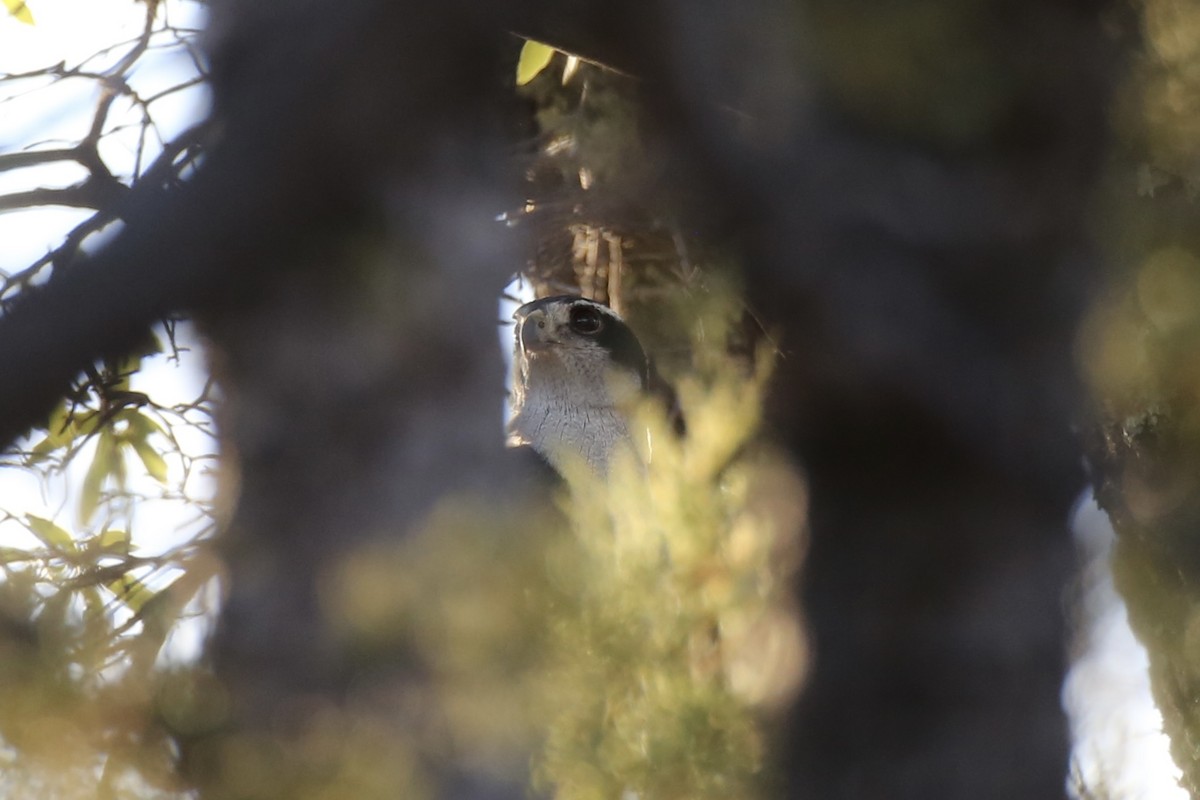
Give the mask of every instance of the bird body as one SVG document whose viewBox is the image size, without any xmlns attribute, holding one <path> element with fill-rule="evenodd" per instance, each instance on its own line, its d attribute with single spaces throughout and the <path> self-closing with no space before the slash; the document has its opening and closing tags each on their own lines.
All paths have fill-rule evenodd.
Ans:
<svg viewBox="0 0 1200 800">
<path fill-rule="evenodd" d="M 581 461 L 599 475 L 605 476 L 618 452 L 635 453 L 632 414 L 650 384 L 650 365 L 640 342 L 620 316 L 601 304 L 572 295 L 538 299 L 519 308 L 513 316 L 516 321 L 513 366 L 513 415 L 508 426 L 508 445 L 532 447 L 562 475 L 570 470 L 572 461 Z"/>
</svg>

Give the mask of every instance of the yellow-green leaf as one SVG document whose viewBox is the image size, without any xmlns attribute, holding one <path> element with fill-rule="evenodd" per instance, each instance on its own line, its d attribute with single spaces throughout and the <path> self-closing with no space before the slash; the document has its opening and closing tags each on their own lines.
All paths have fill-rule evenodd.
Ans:
<svg viewBox="0 0 1200 800">
<path fill-rule="evenodd" d="M 31 448 L 28 464 L 33 465 L 46 458 L 50 453 L 59 448 L 61 444 L 55 441 L 51 435 L 47 435 Z"/>
<path fill-rule="evenodd" d="M 30 449 L 29 464 L 35 464 L 47 457 L 50 453 L 72 444 L 78 437 L 90 434 L 99 426 L 101 415 L 85 408 L 78 408 L 69 418 L 65 403 L 51 417 L 47 435 Z"/>
<path fill-rule="evenodd" d="M 68 443 L 73 436 L 73 419 L 67 402 L 63 401 L 58 404 L 50 415 L 45 427 L 47 431 L 47 435 L 31 448 L 30 463 L 35 463 L 56 450 Z"/>
<path fill-rule="evenodd" d="M 516 80 L 518 86 L 526 85 L 548 66 L 555 52 L 555 49 L 543 43 L 532 40 L 527 40 L 522 47 L 518 62 Z"/>
<path fill-rule="evenodd" d="M 16 562 L 31 561 L 37 557 L 34 554 L 26 550 L 12 547 L 0 547 L 0 564 L 8 564 Z"/>
<path fill-rule="evenodd" d="M 63 551 L 74 551 L 76 548 L 74 540 L 69 533 L 51 521 L 31 514 L 26 514 L 26 526 L 38 539 L 51 548 Z"/>
<path fill-rule="evenodd" d="M 140 613 L 147 603 L 153 599 L 157 594 L 144 583 L 128 572 L 119 579 L 108 583 L 107 588 L 135 614 Z"/>
<path fill-rule="evenodd" d="M 144 438 L 153 433 L 164 433 L 162 427 L 154 420 L 135 409 L 125 409 L 114 418 L 124 420 L 128 423 L 131 434 Z"/>
<path fill-rule="evenodd" d="M 145 438 L 129 440 L 131 444 L 145 466 L 148 474 L 160 483 L 166 484 L 168 468 L 167 464 L 161 455 L 148 443 Z"/>
<path fill-rule="evenodd" d="M 103 484 L 107 477 L 117 469 L 117 462 L 121 457 L 114 438 L 108 431 L 102 431 L 97 438 L 97 445 L 93 460 L 84 479 L 81 489 L 79 505 L 79 523 L 85 526 L 98 508 Z"/>
<path fill-rule="evenodd" d="M 141 355 L 130 355 L 107 364 L 108 368 L 118 378 L 110 384 L 110 391 L 130 391 L 130 377 L 141 368 Z"/>
<path fill-rule="evenodd" d="M 59 436 L 64 432 L 70 423 L 72 417 L 70 404 L 65 400 L 58 403 L 50 415 L 46 424 L 46 428 L 50 436 Z"/>
<path fill-rule="evenodd" d="M 161 428 L 156 422 L 133 409 L 127 409 L 116 418 L 127 422 L 127 427 L 119 436 L 121 444 L 131 446 L 142 461 L 148 473 L 161 483 L 166 483 L 168 470 L 167 464 L 159 452 L 148 441 L 151 434 L 163 432 Z"/>
<path fill-rule="evenodd" d="M 7 10 L 10 15 L 19 21 L 26 24 L 33 25 L 34 19 L 24 0 L 4 0 L 5 5 Z"/>
<path fill-rule="evenodd" d="M 122 553 L 128 553 L 130 549 L 130 536 L 128 531 L 115 529 L 106 529 L 98 535 L 95 539 L 96 544 L 103 550 L 108 551 L 116 551 Z"/>
</svg>

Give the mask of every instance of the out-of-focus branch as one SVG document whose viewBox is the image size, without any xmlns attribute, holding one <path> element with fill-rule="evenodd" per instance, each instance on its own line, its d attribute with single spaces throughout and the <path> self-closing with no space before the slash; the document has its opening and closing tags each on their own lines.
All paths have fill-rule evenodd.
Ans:
<svg viewBox="0 0 1200 800">
<path fill-rule="evenodd" d="M 176 186 L 183 171 L 193 166 L 212 127 L 208 121 L 202 121 L 163 146 L 162 150 L 135 180 L 134 186 L 163 189 Z M 83 241 L 90 235 L 101 229 L 117 218 L 115 202 L 106 204 L 94 215 L 78 225 L 67 234 L 63 243 L 22 270 L 6 277 L 0 285 L 0 299 L 11 301 L 14 289 L 25 289 L 48 265 L 65 266 L 76 256 Z"/>
<path fill-rule="evenodd" d="M 128 189 L 117 180 L 106 181 L 91 177 L 81 183 L 62 188 L 42 188 L 0 196 L 0 212 L 43 206 L 58 206 L 94 209 L 98 210 L 118 201 Z"/>
<path fill-rule="evenodd" d="M 361 1 L 348 9 L 333 26 L 315 4 L 307 12 L 317 14 L 311 27 L 298 26 L 293 12 L 270 18 L 271 31 L 258 38 L 254 23 L 265 11 L 246 12 L 236 30 L 249 32 L 254 45 L 230 40 L 224 65 L 240 64 L 217 89 L 227 145 L 215 149 L 193 181 L 167 196 L 156 186 L 138 185 L 111 210 L 128 226 L 86 266 L 40 289 L 23 292 L 0 321 L 0 340 L 9 344 L 0 355 L 0 375 L 13 377 L 6 385 L 22 388 L 0 397 L 0 440 L 6 443 L 41 417 L 75 374 L 98 355 L 133 346 L 147 326 L 170 310 L 201 307 L 243 296 L 260 280 L 288 264 L 290 255 L 361 209 L 364 195 L 382 189 L 378 178 L 402 164 L 405 171 L 423 169 L 428 141 L 418 130 L 435 126 L 472 103 L 441 90 L 410 91 L 411 86 L 444 79 L 405 57 L 399 44 L 384 42 L 365 21 L 382 16 L 399 41 L 413 41 L 413 32 L 448 25 L 463 31 L 449 40 L 478 40 L 478 12 L 455 24 L 439 11 L 414 15 L 411 27 L 395 14 Z M 341 61 L 329 64 L 291 55 L 331 47 L 350 30 L 367 37 L 367 49 L 356 54 L 338 51 Z M 362 80 L 380 100 L 347 108 L 344 87 Z M 365 129 L 398 131 L 366 149 L 358 133 Z M 445 58 L 466 65 L 478 61 L 466 47 Z M 464 66 L 452 66 L 445 74 L 462 74 Z M 70 194 L 58 199 L 80 202 L 85 198 Z M 286 81 L 276 72 L 283 67 L 290 73 Z"/>
<path fill-rule="evenodd" d="M 42 150 L 37 150 L 0 154 L 0 172 L 9 170 L 41 165 L 63 161 L 80 161 L 81 156 L 77 147 Z"/>
</svg>

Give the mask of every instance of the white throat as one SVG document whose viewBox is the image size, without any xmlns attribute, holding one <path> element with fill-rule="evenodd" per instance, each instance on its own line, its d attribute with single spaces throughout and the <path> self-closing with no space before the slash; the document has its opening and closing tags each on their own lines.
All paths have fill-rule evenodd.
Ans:
<svg viewBox="0 0 1200 800">
<path fill-rule="evenodd" d="M 510 446 L 529 445 L 542 455 L 562 475 L 573 461 L 581 460 L 599 475 L 606 475 L 615 449 L 633 446 L 629 428 L 628 411 L 636 400 L 638 388 L 634 377 L 610 370 L 566 368 L 556 355 L 538 354 L 530 360 L 517 353 L 524 380 L 515 382 L 513 397 L 513 415 L 508 426 L 508 442 Z"/>
</svg>

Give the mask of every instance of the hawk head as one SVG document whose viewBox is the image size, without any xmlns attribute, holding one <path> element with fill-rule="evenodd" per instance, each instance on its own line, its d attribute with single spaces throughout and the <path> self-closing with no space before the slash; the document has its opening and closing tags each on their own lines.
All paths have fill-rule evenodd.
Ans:
<svg viewBox="0 0 1200 800">
<path fill-rule="evenodd" d="M 580 459 L 603 476 L 615 449 L 632 446 L 630 413 L 650 386 L 652 375 L 648 358 L 635 334 L 618 314 L 600 303 L 575 296 L 565 295 L 540 299 L 523 305 L 515 313 L 515 341 L 513 365 L 513 416 L 508 425 L 509 446 L 530 445 L 561 473 L 569 459 Z"/>
</svg>

